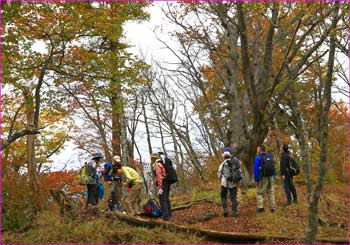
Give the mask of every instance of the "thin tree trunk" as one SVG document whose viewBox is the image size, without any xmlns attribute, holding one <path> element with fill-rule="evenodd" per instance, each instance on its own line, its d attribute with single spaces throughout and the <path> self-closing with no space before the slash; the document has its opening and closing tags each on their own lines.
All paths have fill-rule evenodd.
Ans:
<svg viewBox="0 0 350 245">
<path fill-rule="evenodd" d="M 127 136 L 127 123 L 126 118 L 124 113 L 124 109 L 122 108 L 121 121 L 121 135 L 120 140 L 121 138 L 122 152 L 122 162 L 127 165 L 130 165 L 130 161 L 132 161 L 132 159 L 129 159 L 130 155 L 128 144 L 129 146 L 129 144 Z M 121 106 L 123 107 L 123 105 Z"/>
<path fill-rule="evenodd" d="M 159 130 L 160 135 L 161 139 L 161 144 L 162 150 L 165 154 L 166 153 L 165 146 L 165 144 L 163 132 L 161 122 L 159 117 L 157 114 L 157 119 Z"/>
<path fill-rule="evenodd" d="M 328 122 L 329 114 L 331 103 L 331 92 L 333 75 L 335 54 L 336 42 L 336 34 L 331 32 L 330 39 L 329 56 L 328 58 L 326 80 L 325 79 L 323 98 L 320 104 L 320 154 L 319 171 L 319 175 L 313 192 L 311 197 L 311 201 L 309 207 L 308 223 L 305 242 L 310 244 L 315 242 L 318 229 L 318 208 L 319 200 L 323 185 L 325 175 L 326 175 L 327 152 L 328 142 Z M 338 15 L 339 9 L 339 1 L 334 4 L 335 7 L 332 22 L 332 30 L 335 30 L 339 19 Z"/>
<path fill-rule="evenodd" d="M 111 89 L 112 96 L 111 97 L 112 117 L 112 151 L 113 155 L 117 155 L 121 156 L 121 125 L 120 121 L 121 113 L 121 98 L 120 94 L 121 92 L 119 86 L 116 81 L 112 80 L 110 85 Z"/>
<path fill-rule="evenodd" d="M 145 95 L 143 95 L 142 98 L 142 107 L 144 119 L 144 121 L 146 132 L 146 136 L 148 147 L 149 152 L 150 156 L 151 156 L 153 152 L 152 151 L 152 147 L 150 133 L 148 122 L 148 116 L 147 118 L 146 108 L 145 106 L 146 102 Z"/>
<path fill-rule="evenodd" d="M 31 194 L 35 213 L 40 209 L 39 190 L 39 186 L 37 173 L 36 169 L 37 169 L 36 163 L 35 146 L 36 134 L 28 134 L 26 142 L 26 158 L 28 171 L 29 181 L 29 185 L 31 189 Z M 24 96 L 26 100 L 26 115 L 27 123 L 26 128 L 33 131 L 35 127 L 34 122 L 34 114 L 35 116 L 34 107 L 34 101 L 31 92 L 28 90 L 24 92 Z"/>
</svg>

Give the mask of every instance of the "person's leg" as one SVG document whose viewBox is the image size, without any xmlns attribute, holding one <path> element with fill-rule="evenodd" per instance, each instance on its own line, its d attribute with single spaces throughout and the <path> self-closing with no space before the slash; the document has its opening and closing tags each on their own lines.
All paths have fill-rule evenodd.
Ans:
<svg viewBox="0 0 350 245">
<path fill-rule="evenodd" d="M 275 201 L 274 184 L 274 176 L 270 176 L 272 177 L 268 177 L 267 193 L 269 198 L 269 204 L 271 212 L 274 212 L 275 210 Z"/>
<path fill-rule="evenodd" d="M 284 187 L 287 200 L 287 204 L 291 204 L 291 197 L 290 182 L 290 178 L 288 177 L 286 177 L 284 181 L 283 179 L 283 183 Z"/>
<path fill-rule="evenodd" d="M 135 209 L 137 202 L 138 196 L 139 198 L 141 188 L 142 188 L 141 184 L 135 184 L 132 188 L 130 193 L 129 194 L 126 199 L 126 201 L 128 208 L 128 214 L 131 215 L 135 215 L 137 211 L 137 209 Z"/>
<path fill-rule="evenodd" d="M 170 194 L 170 185 L 167 181 L 163 181 L 163 194 L 164 204 L 166 212 L 163 216 L 163 217 L 165 220 L 169 220 L 171 217 L 171 209 L 169 196 Z"/>
<path fill-rule="evenodd" d="M 98 189 L 97 184 L 88 184 L 87 187 L 88 190 L 87 205 L 97 205 L 98 203 Z"/>
<path fill-rule="evenodd" d="M 134 197 L 133 195 L 132 203 L 133 209 L 136 214 L 141 214 L 141 210 L 139 210 L 140 195 L 141 195 L 142 188 L 142 184 L 137 184 L 133 187 L 132 188 L 132 192 L 134 192 Z"/>
<path fill-rule="evenodd" d="M 162 216 L 164 220 L 168 220 L 169 218 L 169 213 L 167 199 L 167 195 L 165 191 L 164 190 L 164 180 L 163 183 L 163 192 L 160 196 L 159 194 L 159 199 L 161 207 L 162 212 Z"/>
<path fill-rule="evenodd" d="M 262 177 L 259 183 L 258 182 L 257 190 L 257 194 L 258 212 L 263 212 L 264 210 L 264 195 L 266 191 L 267 185 L 268 184 L 267 177 Z"/>
<path fill-rule="evenodd" d="M 227 216 L 228 213 L 227 208 L 227 190 L 228 188 L 221 186 L 221 191 L 220 193 L 222 206 L 224 211 L 224 216 Z"/>
<path fill-rule="evenodd" d="M 293 198 L 294 203 L 297 203 L 298 201 L 296 189 L 293 182 L 293 177 L 288 178 L 290 179 L 290 188 Z"/>
<path fill-rule="evenodd" d="M 166 198 L 165 196 L 166 200 L 167 207 L 168 213 L 168 218 L 171 218 L 172 216 L 171 208 L 170 199 L 170 190 L 171 184 L 167 182 L 164 182 L 163 191 L 165 192 Z"/>
<path fill-rule="evenodd" d="M 238 207 L 237 198 L 237 185 L 236 187 L 230 188 L 230 192 L 232 207 L 232 216 L 236 216 L 237 214 L 237 205 Z"/>
<path fill-rule="evenodd" d="M 91 202 L 91 185 L 89 184 L 87 184 L 87 194 L 86 205 L 87 207 L 90 203 L 91 205 L 92 200 Z"/>
</svg>

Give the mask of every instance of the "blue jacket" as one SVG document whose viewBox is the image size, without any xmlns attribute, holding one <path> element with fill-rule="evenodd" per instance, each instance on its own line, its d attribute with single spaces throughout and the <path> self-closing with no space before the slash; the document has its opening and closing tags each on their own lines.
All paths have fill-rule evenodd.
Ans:
<svg viewBox="0 0 350 245">
<path fill-rule="evenodd" d="M 259 182 L 261 178 L 261 155 L 265 155 L 266 153 L 273 161 L 273 158 L 271 154 L 263 152 L 264 153 L 260 153 L 262 154 L 256 156 L 254 163 L 254 178 L 255 182 Z M 276 170 L 274 173 L 274 176 L 276 176 Z"/>
<path fill-rule="evenodd" d="M 112 181 L 112 176 L 109 175 L 109 172 L 112 168 L 112 163 L 108 161 L 108 163 L 107 161 L 104 165 L 104 172 L 103 176 L 105 181 Z"/>
</svg>

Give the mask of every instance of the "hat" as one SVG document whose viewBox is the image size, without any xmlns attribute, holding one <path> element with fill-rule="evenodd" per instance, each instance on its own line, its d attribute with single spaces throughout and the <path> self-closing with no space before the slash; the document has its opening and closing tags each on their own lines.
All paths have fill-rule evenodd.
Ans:
<svg viewBox="0 0 350 245">
<path fill-rule="evenodd" d="M 282 147 L 283 151 L 288 151 L 289 147 L 288 144 L 284 144 Z"/>
<path fill-rule="evenodd" d="M 113 160 L 117 162 L 121 162 L 120 156 L 116 155 L 113 157 Z"/>
<path fill-rule="evenodd" d="M 104 158 L 103 154 L 98 152 L 97 153 L 93 153 L 92 156 L 92 160 L 95 160 L 99 159 Z"/>
<path fill-rule="evenodd" d="M 229 148 L 224 148 L 224 152 L 223 150 L 224 154 L 226 152 L 230 152 L 228 153 L 232 154 L 232 150 Z"/>
</svg>

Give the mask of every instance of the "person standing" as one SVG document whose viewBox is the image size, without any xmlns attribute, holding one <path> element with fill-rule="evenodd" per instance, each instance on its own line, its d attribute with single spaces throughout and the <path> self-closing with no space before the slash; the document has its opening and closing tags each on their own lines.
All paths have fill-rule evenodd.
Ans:
<svg viewBox="0 0 350 245">
<path fill-rule="evenodd" d="M 153 165 L 153 170 L 155 174 L 155 184 L 158 191 L 158 195 L 161 207 L 163 220 L 167 221 L 171 219 L 172 216 L 170 198 L 170 194 L 171 184 L 177 182 L 177 175 L 175 170 L 172 165 L 172 161 L 169 158 L 165 157 L 164 153 L 155 153 L 151 155 L 151 159 L 156 159 Z M 168 167 L 168 173 L 165 166 L 166 164 Z"/>
<path fill-rule="evenodd" d="M 293 181 L 293 177 L 290 170 L 291 164 L 292 159 L 289 152 L 289 148 L 287 144 L 284 144 L 282 148 L 283 152 L 281 154 L 280 163 L 280 167 L 282 182 L 285 192 L 287 200 L 286 206 L 290 205 L 292 202 L 292 196 L 293 198 L 293 202 L 296 203 L 298 202 L 297 194 Z"/>
<path fill-rule="evenodd" d="M 100 153 L 96 153 L 92 154 L 92 161 L 88 163 L 87 168 L 88 175 L 91 177 L 91 181 L 87 185 L 87 201 L 86 205 L 88 206 L 93 205 L 98 205 L 98 198 L 99 190 L 98 186 L 100 177 L 98 171 L 97 173 L 97 169 L 102 162 L 103 158 L 104 158 L 102 154 Z"/>
<path fill-rule="evenodd" d="M 255 159 L 254 166 L 254 178 L 257 188 L 257 199 L 258 205 L 257 212 L 264 212 L 264 195 L 267 194 L 269 198 L 270 211 L 273 212 L 275 211 L 275 202 L 274 183 L 274 179 L 276 175 L 275 164 L 274 166 L 274 161 L 271 154 L 265 152 L 265 145 L 261 145 L 257 147 L 257 155 Z"/>
<path fill-rule="evenodd" d="M 232 207 L 232 216 L 234 217 L 238 215 L 237 208 L 238 205 L 237 200 L 237 194 L 238 184 L 242 177 L 240 168 L 240 164 L 238 158 L 232 156 L 232 150 L 229 148 L 225 148 L 223 153 L 224 161 L 220 165 L 217 174 L 220 181 L 221 187 L 221 191 L 220 193 L 222 206 L 224 211 L 224 216 L 226 217 L 228 216 L 227 205 L 227 192 L 231 193 L 230 194 Z"/>
</svg>

